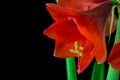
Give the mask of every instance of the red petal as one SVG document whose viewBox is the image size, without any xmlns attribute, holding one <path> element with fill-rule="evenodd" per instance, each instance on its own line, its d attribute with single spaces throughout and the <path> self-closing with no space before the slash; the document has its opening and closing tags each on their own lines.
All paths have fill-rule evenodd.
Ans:
<svg viewBox="0 0 120 80">
<path fill-rule="evenodd" d="M 107 0 L 58 0 L 58 5 L 62 6 L 69 9 L 75 10 L 81 12 L 79 11 L 83 11 L 94 8 L 95 7 L 99 4 Z"/>
<path fill-rule="evenodd" d="M 118 70 L 120 70 L 120 42 L 118 43 L 117 43 L 114 45 L 108 58 L 108 63 L 110 63 L 112 67 Z"/>
<path fill-rule="evenodd" d="M 90 51 L 83 56 L 84 57 L 78 58 L 77 70 L 78 74 L 82 73 L 89 65 L 93 59 L 95 55 L 95 51 L 94 51 L 96 49 L 94 49 L 91 51 Z"/>
<path fill-rule="evenodd" d="M 67 18 L 69 19 L 65 19 L 57 21 L 48 28 L 44 33 L 45 34 L 49 37 L 58 41 L 66 43 L 77 41 L 82 39 L 85 38 L 85 37 L 81 35 L 77 27 L 72 18 Z"/>
<path fill-rule="evenodd" d="M 71 54 L 70 49 L 74 49 L 74 43 L 71 43 L 67 44 L 57 41 L 56 40 L 55 45 L 54 56 L 60 58 L 74 57 L 77 57 L 77 54 L 72 53 Z"/>
<path fill-rule="evenodd" d="M 107 37 L 110 33 L 109 34 L 111 20 L 111 16 L 110 14 L 106 23 L 106 30 L 105 33 Z M 117 17 L 115 15 L 114 20 L 112 30 L 112 34 L 114 32 L 117 26 Z"/>
<path fill-rule="evenodd" d="M 63 18 L 66 17 L 75 16 L 79 14 L 77 13 L 73 10 L 66 9 L 66 8 L 55 4 L 49 3 L 48 5 L 47 3 L 47 8 L 54 20 L 58 20 Z"/>
<path fill-rule="evenodd" d="M 79 19 L 77 16 L 76 20 L 76 24 L 78 24 L 78 26 L 76 26 L 80 29 L 79 30 L 81 33 L 83 35 L 89 40 L 95 44 L 95 48 L 96 52 L 95 50 L 96 56 L 95 54 L 96 60 L 100 63 L 101 63 L 105 62 L 107 54 L 105 53 L 107 53 L 106 50 L 107 52 L 106 48 L 105 37 L 104 33 L 105 29 L 104 25 L 105 27 L 105 23 L 107 19 L 107 15 L 108 16 L 112 6 L 111 3 L 112 2 L 106 1 L 105 3 L 101 5 L 90 11 L 83 13 L 82 17 L 81 15 Z"/>
<path fill-rule="evenodd" d="M 116 59 L 110 63 L 113 68 L 120 71 L 120 59 Z"/>
<path fill-rule="evenodd" d="M 44 34 L 48 36 L 48 37 L 52 39 L 56 39 L 56 30 L 57 26 L 61 24 L 62 22 L 63 24 L 66 19 L 61 19 L 63 20 L 60 20 L 56 22 L 55 22 L 49 27 L 44 31 Z"/>
<path fill-rule="evenodd" d="M 61 43 L 63 42 L 56 41 L 55 45 L 54 56 L 60 58 L 74 57 L 78 57 L 78 54 L 76 53 L 72 53 L 71 54 L 70 49 L 74 49 L 74 42 L 70 43 L 65 44 L 67 43 Z M 78 45 L 84 47 L 83 56 L 85 56 L 92 50 L 94 45 L 90 42 L 89 41 L 84 39 L 85 40 L 80 40 L 78 41 Z"/>
</svg>

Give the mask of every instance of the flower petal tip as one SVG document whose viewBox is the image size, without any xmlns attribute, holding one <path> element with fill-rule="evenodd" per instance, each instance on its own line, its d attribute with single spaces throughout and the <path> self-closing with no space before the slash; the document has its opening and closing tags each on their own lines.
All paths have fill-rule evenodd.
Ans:
<svg viewBox="0 0 120 80">
<path fill-rule="evenodd" d="M 45 5 L 48 7 L 50 7 L 54 4 L 52 3 L 47 3 Z"/>
<path fill-rule="evenodd" d="M 47 3 L 45 5 L 47 6 L 51 3 Z"/>
<path fill-rule="evenodd" d="M 99 61 L 98 64 L 101 64 Z"/>
<path fill-rule="evenodd" d="M 78 68 L 77 73 L 80 74 L 81 72 L 80 68 L 79 70 Z"/>
<path fill-rule="evenodd" d="M 83 73 L 81 72 L 84 70 L 78 69 L 77 69 L 77 74 Z"/>
<path fill-rule="evenodd" d="M 112 63 L 108 62 L 109 65 L 112 65 L 110 64 Z"/>
</svg>

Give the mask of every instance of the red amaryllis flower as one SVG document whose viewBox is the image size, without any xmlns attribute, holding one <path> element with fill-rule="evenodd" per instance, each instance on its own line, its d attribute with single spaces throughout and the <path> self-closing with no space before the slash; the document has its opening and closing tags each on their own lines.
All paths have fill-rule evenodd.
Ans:
<svg viewBox="0 0 120 80">
<path fill-rule="evenodd" d="M 93 59 L 95 56 L 96 60 L 100 63 L 103 63 L 106 59 L 107 54 L 105 39 L 105 25 L 109 14 L 111 10 L 112 4 L 110 1 L 106 1 L 99 4 L 99 5 L 93 8 L 86 11 L 83 11 L 80 7 L 76 8 L 79 10 L 74 9 L 74 6 L 77 6 L 78 4 L 73 5 L 72 7 L 63 6 L 61 5 L 65 3 L 58 3 L 58 5 L 54 4 L 47 4 L 47 8 L 50 13 L 55 21 L 49 28 L 44 31 L 44 34 L 51 38 L 52 39 L 54 39 L 56 44 L 55 45 L 54 56 L 61 58 L 72 57 L 78 57 L 78 73 L 80 73 L 87 68 L 87 67 Z M 81 4 L 83 3 L 77 2 L 75 2 Z M 83 7 L 82 5 L 81 7 Z"/>
<path fill-rule="evenodd" d="M 120 42 L 119 42 L 114 45 L 108 58 L 108 63 L 110 63 L 113 68 L 117 70 L 120 70 Z"/>
</svg>

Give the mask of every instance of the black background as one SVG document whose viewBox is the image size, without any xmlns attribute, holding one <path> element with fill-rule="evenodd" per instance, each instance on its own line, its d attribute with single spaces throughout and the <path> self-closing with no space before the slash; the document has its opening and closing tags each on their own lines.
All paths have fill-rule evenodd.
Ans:
<svg viewBox="0 0 120 80">
<path fill-rule="evenodd" d="M 65 59 L 62 59 L 56 58 L 53 56 L 54 46 L 54 40 L 51 39 L 47 37 L 43 34 L 43 31 L 49 27 L 49 25 L 53 23 L 54 22 L 49 13 L 46 9 L 45 4 L 48 3 L 55 3 L 55 0 L 32 0 L 32 32 L 32 50 L 28 57 L 30 57 L 29 58 L 26 63 L 27 65 L 27 63 L 31 64 L 27 67 L 26 66 L 27 72 L 26 74 L 29 73 L 28 77 L 29 77 L 34 80 L 67 80 L 66 71 Z M 93 66 L 93 64 L 95 60 L 93 60 L 93 61 L 90 65 L 83 73 L 79 74 L 78 75 L 78 80 L 90 80 Z M 112 35 L 110 45 L 107 45 L 108 50 L 108 54 L 109 53 L 113 44 L 113 43 L 115 32 Z M 105 76 L 106 76 L 108 68 L 108 64 L 106 60 L 105 65 Z M 108 37 L 106 37 L 106 42 L 108 39 Z M 25 74 L 24 76 L 26 76 Z"/>
</svg>

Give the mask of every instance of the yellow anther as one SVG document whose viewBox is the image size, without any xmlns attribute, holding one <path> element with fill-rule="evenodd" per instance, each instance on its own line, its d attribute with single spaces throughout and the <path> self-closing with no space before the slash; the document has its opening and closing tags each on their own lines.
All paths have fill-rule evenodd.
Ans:
<svg viewBox="0 0 120 80">
<path fill-rule="evenodd" d="M 77 51 L 79 51 L 78 48 L 78 42 L 76 40 L 74 43 L 75 51 L 79 52 Z"/>
<path fill-rule="evenodd" d="M 70 49 L 71 54 L 72 53 L 74 53 L 78 54 L 78 58 L 79 57 L 83 55 L 83 51 L 84 49 L 81 45 L 80 48 L 77 41 L 74 42 L 74 48 L 76 49 L 72 50 L 74 49 Z"/>
<path fill-rule="evenodd" d="M 79 47 L 80 51 L 83 51 L 85 49 L 81 46 Z"/>
</svg>

